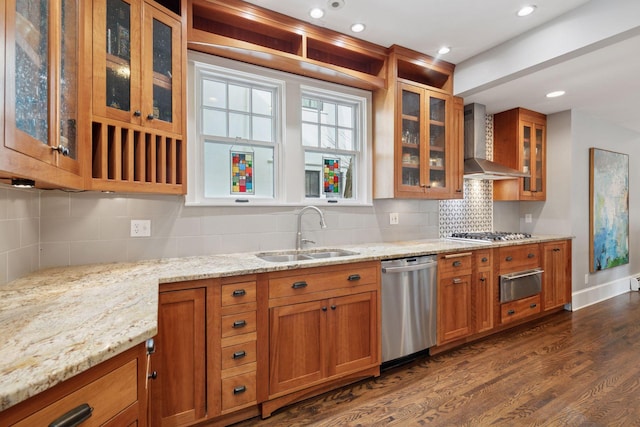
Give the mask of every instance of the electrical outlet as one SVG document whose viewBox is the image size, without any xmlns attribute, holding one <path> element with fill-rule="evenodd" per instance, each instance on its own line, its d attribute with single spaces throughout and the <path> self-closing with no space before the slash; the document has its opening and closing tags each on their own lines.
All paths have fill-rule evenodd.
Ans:
<svg viewBox="0 0 640 427">
<path fill-rule="evenodd" d="M 587 272 L 585 275 L 585 285 L 588 285 L 589 283 L 589 275 Z"/>
<path fill-rule="evenodd" d="M 131 220 L 130 227 L 130 237 L 151 237 L 151 220 Z"/>
<path fill-rule="evenodd" d="M 528 213 L 529 214 L 525 214 L 525 223 L 532 223 L 532 214 Z"/>
<path fill-rule="evenodd" d="M 399 214 L 397 213 L 390 213 L 389 219 L 390 225 L 395 225 L 399 224 Z"/>
</svg>

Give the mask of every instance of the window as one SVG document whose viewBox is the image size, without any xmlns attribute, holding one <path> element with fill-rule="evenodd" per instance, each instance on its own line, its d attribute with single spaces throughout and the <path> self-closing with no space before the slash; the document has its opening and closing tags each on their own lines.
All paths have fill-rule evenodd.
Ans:
<svg viewBox="0 0 640 427">
<path fill-rule="evenodd" d="M 371 93 L 198 53 L 189 52 L 188 105 L 188 191 L 186 203 L 190 205 L 262 205 L 339 203 L 344 204 L 370 204 L 370 115 Z"/>
</svg>

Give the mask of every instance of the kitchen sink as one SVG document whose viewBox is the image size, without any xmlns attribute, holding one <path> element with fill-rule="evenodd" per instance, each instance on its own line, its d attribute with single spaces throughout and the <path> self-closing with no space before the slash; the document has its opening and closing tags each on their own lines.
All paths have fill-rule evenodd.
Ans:
<svg viewBox="0 0 640 427">
<path fill-rule="evenodd" d="M 312 252 L 305 254 L 314 259 L 334 258 L 339 257 L 354 255 L 358 255 L 358 253 L 350 251 L 344 250 L 329 250 L 325 251 Z"/>
<path fill-rule="evenodd" d="M 289 262 L 318 259 L 327 259 L 347 256 L 358 255 L 358 253 L 352 251 L 336 249 L 332 249 L 330 250 L 321 250 L 309 252 L 300 252 L 296 251 L 283 253 L 265 253 L 257 254 L 256 256 L 261 259 L 270 262 Z"/>
</svg>

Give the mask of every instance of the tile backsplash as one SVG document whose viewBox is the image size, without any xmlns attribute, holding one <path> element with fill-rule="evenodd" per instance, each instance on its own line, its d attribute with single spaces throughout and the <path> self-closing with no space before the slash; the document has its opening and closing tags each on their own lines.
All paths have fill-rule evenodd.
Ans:
<svg viewBox="0 0 640 427">
<path fill-rule="evenodd" d="M 443 200 L 439 202 L 439 237 L 449 237 L 452 233 L 457 232 L 493 231 L 493 182 L 486 180 L 476 180 L 464 179 L 464 198 L 460 200 Z M 493 115 L 485 115 L 485 123 L 487 160 L 493 160 Z"/>
</svg>

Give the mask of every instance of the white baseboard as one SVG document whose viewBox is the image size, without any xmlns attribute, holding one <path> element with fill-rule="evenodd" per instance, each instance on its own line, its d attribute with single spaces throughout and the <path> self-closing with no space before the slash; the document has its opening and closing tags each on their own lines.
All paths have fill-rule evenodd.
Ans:
<svg viewBox="0 0 640 427">
<path fill-rule="evenodd" d="M 624 278 L 575 292 L 572 295 L 571 311 L 575 311 L 627 292 L 630 292 L 630 278 L 636 276 L 631 276 Z"/>
</svg>

